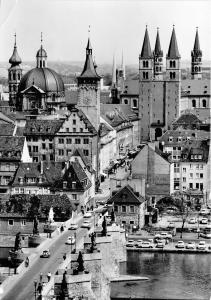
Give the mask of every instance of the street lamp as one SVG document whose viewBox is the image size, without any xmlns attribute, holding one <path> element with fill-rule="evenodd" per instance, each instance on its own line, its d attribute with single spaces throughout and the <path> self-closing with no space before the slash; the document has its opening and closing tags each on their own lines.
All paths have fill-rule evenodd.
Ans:
<svg viewBox="0 0 211 300">
<path fill-rule="evenodd" d="M 35 280 L 34 282 L 34 286 L 35 292 L 34 290 L 35 300 L 37 299 L 37 280 Z"/>
</svg>

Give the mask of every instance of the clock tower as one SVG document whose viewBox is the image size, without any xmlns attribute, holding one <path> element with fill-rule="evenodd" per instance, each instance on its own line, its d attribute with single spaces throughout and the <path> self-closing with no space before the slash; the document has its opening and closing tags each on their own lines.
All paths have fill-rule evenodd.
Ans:
<svg viewBox="0 0 211 300">
<path fill-rule="evenodd" d="M 96 70 L 96 66 L 93 61 L 92 54 L 92 49 L 90 41 L 89 37 L 86 49 L 86 58 L 83 70 L 81 74 L 78 78 L 78 100 L 77 107 L 82 110 L 87 117 L 98 132 L 99 129 L 100 121 L 100 79 L 101 77 L 97 74 Z"/>
</svg>

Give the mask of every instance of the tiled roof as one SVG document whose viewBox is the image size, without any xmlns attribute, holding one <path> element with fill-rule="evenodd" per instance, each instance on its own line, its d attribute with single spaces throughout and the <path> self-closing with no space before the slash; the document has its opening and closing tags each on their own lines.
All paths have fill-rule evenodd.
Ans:
<svg viewBox="0 0 211 300">
<path fill-rule="evenodd" d="M 188 130 L 183 129 L 185 130 L 167 130 L 160 139 L 159 141 L 162 145 L 167 146 L 175 146 L 173 145 L 179 146 L 183 146 L 186 142 L 188 140 L 197 140 L 195 139 L 202 140 L 208 138 L 209 138 L 210 133 L 208 131 L 198 130 L 192 130 L 186 129 Z M 170 141 L 169 139 L 170 137 Z"/>
<path fill-rule="evenodd" d="M 108 200 L 108 203 L 121 204 L 134 204 L 139 205 L 145 201 L 143 197 L 141 196 L 136 195 L 132 188 L 128 185 L 126 185 L 121 189 L 113 196 Z"/>
<path fill-rule="evenodd" d="M 11 123 L 0 123 L 0 136 L 12 136 L 15 128 L 15 125 Z"/>
<path fill-rule="evenodd" d="M 36 185 L 45 186 L 49 186 L 53 185 L 55 181 L 60 179 L 61 177 L 63 167 L 62 162 L 51 162 L 49 163 L 43 162 L 43 172 L 41 175 L 41 163 L 20 163 L 20 164 L 16 173 L 12 186 L 20 186 L 19 178 L 23 178 L 23 185 L 32 185 L 32 186 Z M 36 182 L 34 183 L 29 183 L 26 181 L 30 178 L 36 178 Z M 42 179 L 42 183 L 37 180 L 41 177 Z"/>
<path fill-rule="evenodd" d="M 1 120 L 7 123 L 14 123 L 13 118 L 12 118 L 9 116 L 1 112 L 0 113 L 0 122 Z"/>
<path fill-rule="evenodd" d="M 123 104 L 101 104 L 101 114 L 104 119 L 113 127 L 117 127 L 117 126 L 122 124 L 123 123 L 127 123 L 131 121 L 138 120 L 138 116 L 132 111 L 129 105 Z"/>
<path fill-rule="evenodd" d="M 205 141 L 193 141 L 190 143 L 186 143 L 186 145 L 182 151 L 181 156 L 181 161 L 186 162 L 205 162 L 207 163 L 209 155 L 209 146 L 207 140 L 203 140 Z"/>
<path fill-rule="evenodd" d="M 0 141 L 0 152 L 1 154 L 0 159 L 1 161 L 6 160 L 15 160 L 19 161 L 21 158 L 21 156 L 23 149 L 25 138 L 26 137 L 7 136 L 1 136 Z"/>
<path fill-rule="evenodd" d="M 184 114 L 180 116 L 177 120 L 172 123 L 173 126 L 178 125 L 188 125 L 199 124 L 203 122 L 195 115 L 190 113 L 188 114 Z"/>
<path fill-rule="evenodd" d="M 27 120 L 26 123 L 25 128 L 24 135 L 28 136 L 35 135 L 54 135 L 58 132 L 64 121 L 65 120 Z"/>
</svg>

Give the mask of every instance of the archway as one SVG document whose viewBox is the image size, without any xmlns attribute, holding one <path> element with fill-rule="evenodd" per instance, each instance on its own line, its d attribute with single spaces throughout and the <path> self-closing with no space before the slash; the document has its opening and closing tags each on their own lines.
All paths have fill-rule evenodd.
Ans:
<svg viewBox="0 0 211 300">
<path fill-rule="evenodd" d="M 162 136 L 162 129 L 158 127 L 158 128 L 155 129 L 155 140 L 157 141 L 158 138 Z"/>
</svg>

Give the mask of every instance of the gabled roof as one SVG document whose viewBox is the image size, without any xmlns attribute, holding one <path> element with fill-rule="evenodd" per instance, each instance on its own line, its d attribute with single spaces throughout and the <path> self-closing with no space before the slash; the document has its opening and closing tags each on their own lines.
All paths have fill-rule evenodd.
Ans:
<svg viewBox="0 0 211 300">
<path fill-rule="evenodd" d="M 35 119 L 37 120 L 27 120 L 26 122 L 24 134 L 25 136 L 38 135 L 36 136 L 47 135 L 54 135 L 58 132 L 64 121 L 65 120 L 39 120 Z"/>
<path fill-rule="evenodd" d="M 10 123 L 0 123 L 0 136 L 12 136 L 14 132 L 15 126 L 14 124 Z"/>
<path fill-rule="evenodd" d="M 1 153 L 0 157 L 0 161 L 14 161 L 12 160 L 20 161 L 24 145 L 25 139 L 25 137 L 7 136 L 1 136 L 0 139 L 0 153 Z"/>
<path fill-rule="evenodd" d="M 9 118 L 11 117 L 1 112 L 0 113 L 0 121 L 2 124 L 2 121 L 8 123 L 14 123 L 14 120 L 11 118 Z"/>
<path fill-rule="evenodd" d="M 187 125 L 200 124 L 203 122 L 195 115 L 190 113 L 188 114 L 184 114 L 182 115 L 176 120 L 171 124 L 175 125 L 180 125 L 182 124 Z"/>
<path fill-rule="evenodd" d="M 47 163 L 42 161 L 43 171 L 41 171 L 41 163 L 36 163 L 32 162 L 34 163 L 20 163 L 13 181 L 12 186 L 18 186 L 20 185 L 19 178 L 23 178 L 24 183 L 22 184 L 24 185 L 49 186 L 49 187 L 54 185 L 55 181 L 59 180 L 62 176 L 62 168 L 63 170 L 62 162 L 51 162 Z M 27 178 L 35 178 L 38 180 L 34 183 L 27 183 Z M 37 179 L 42 178 L 42 182 L 41 182 Z"/>
<path fill-rule="evenodd" d="M 91 163 L 86 156 L 85 157 L 81 149 L 80 148 L 76 148 L 72 155 L 73 156 L 77 156 L 81 157 L 82 160 L 84 164 L 87 168 L 88 169 L 91 171 L 92 169 Z"/>
<path fill-rule="evenodd" d="M 95 128 L 85 114 L 82 110 L 78 109 L 77 108 L 78 115 L 84 122 L 86 125 L 89 131 L 90 132 L 94 134 L 97 134 L 97 132 Z"/>
<path fill-rule="evenodd" d="M 182 151 L 181 156 L 181 161 L 184 162 L 208 162 L 209 152 L 209 147 L 207 139 L 202 141 L 196 140 L 189 143 L 187 141 L 186 145 Z M 200 156 L 201 154 L 201 158 Z"/>
<path fill-rule="evenodd" d="M 146 27 L 144 39 L 142 47 L 141 55 L 139 56 L 142 58 L 152 58 L 152 53 L 150 43 L 148 32 L 148 31 L 147 27 Z"/>
<path fill-rule="evenodd" d="M 173 59 L 177 59 L 181 57 L 180 56 L 178 48 L 176 36 L 174 26 L 173 28 L 171 38 L 168 51 L 167 58 Z"/>
<path fill-rule="evenodd" d="M 42 89 L 37 86 L 33 84 L 32 85 L 28 87 L 24 90 L 21 91 L 22 94 L 27 93 L 29 93 L 31 90 L 31 92 L 35 91 L 39 93 L 44 94 L 45 93 Z"/>
<path fill-rule="evenodd" d="M 110 204 L 114 203 L 114 205 L 117 204 L 132 204 L 139 205 L 145 201 L 145 199 L 141 196 L 139 196 L 139 194 L 134 192 L 132 188 L 128 185 L 126 185 L 118 191 L 117 192 L 116 194 L 109 199 L 107 203 L 111 203 Z"/>
</svg>

